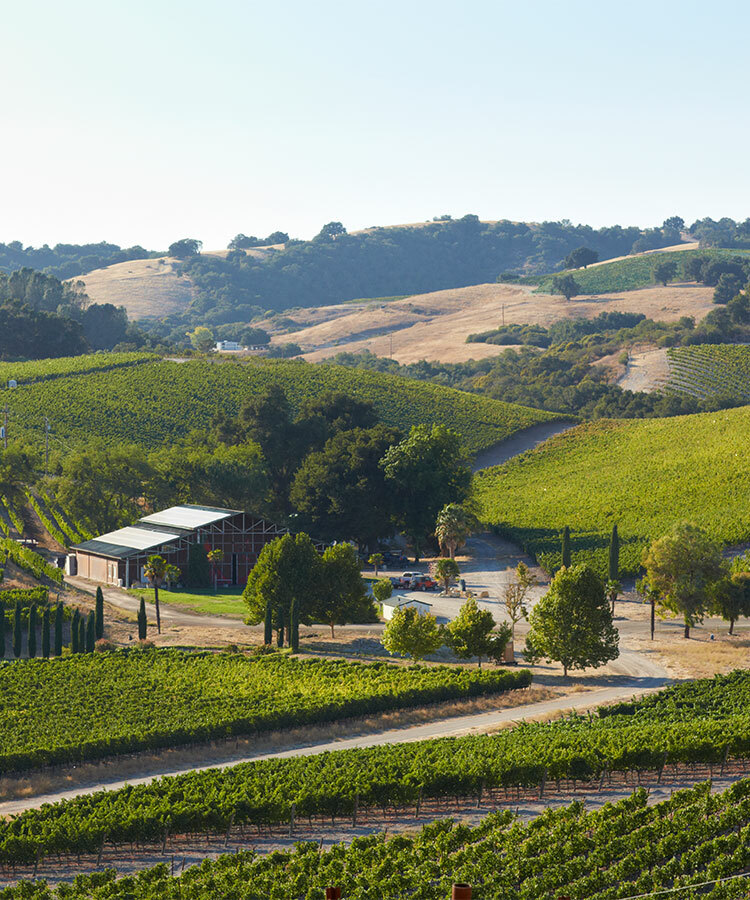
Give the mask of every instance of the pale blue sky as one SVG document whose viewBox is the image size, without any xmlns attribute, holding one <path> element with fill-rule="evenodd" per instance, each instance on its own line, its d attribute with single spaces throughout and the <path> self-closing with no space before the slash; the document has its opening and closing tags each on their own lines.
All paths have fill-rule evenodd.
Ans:
<svg viewBox="0 0 750 900">
<path fill-rule="evenodd" d="M 750 213 L 747 38 L 750 8 L 739 2 L 618 2 L 579 0 L 340 2 L 205 0 L 29 0 L 3 5 L 0 71 L 3 87 L 0 109 L 0 239 L 36 244 L 101 240 L 161 248 L 180 236 L 200 237 L 208 249 L 224 246 L 237 231 L 263 236 L 276 228 L 309 238 L 328 220 L 341 220 L 350 230 L 375 224 L 419 221 L 443 213 L 526 220 L 567 219 L 594 224 L 659 224 L 668 215 L 746 218 Z"/>
</svg>

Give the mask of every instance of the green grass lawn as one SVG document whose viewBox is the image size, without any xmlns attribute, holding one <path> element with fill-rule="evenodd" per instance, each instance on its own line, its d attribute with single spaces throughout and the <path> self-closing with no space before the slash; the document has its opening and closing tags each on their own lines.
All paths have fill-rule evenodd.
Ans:
<svg viewBox="0 0 750 900">
<path fill-rule="evenodd" d="M 748 254 L 748 250 L 714 249 L 704 249 L 653 253 L 624 259 L 583 269 L 565 271 L 572 274 L 580 286 L 583 294 L 598 294 L 632 290 L 656 285 L 653 276 L 654 267 L 661 262 L 674 261 L 678 266 L 677 282 L 683 280 L 682 272 L 684 264 L 692 257 L 698 255 L 710 257 L 743 256 Z M 555 275 L 550 275 L 540 280 L 537 292 L 552 292 L 552 279 Z"/>
<path fill-rule="evenodd" d="M 164 589 L 160 589 L 160 602 L 182 607 L 199 613 L 244 618 L 246 607 L 242 597 L 243 586 L 233 588 L 220 588 L 216 593 L 211 589 L 197 589 L 189 591 L 171 591 Z M 154 598 L 153 589 L 132 589 L 128 592 L 138 597 L 144 596 L 147 602 L 153 604 Z"/>
</svg>

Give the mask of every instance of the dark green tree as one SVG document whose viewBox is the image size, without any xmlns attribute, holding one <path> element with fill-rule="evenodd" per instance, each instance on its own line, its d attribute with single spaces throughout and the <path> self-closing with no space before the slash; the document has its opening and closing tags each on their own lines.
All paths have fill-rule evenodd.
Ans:
<svg viewBox="0 0 750 900">
<path fill-rule="evenodd" d="M 569 526 L 566 525 L 563 530 L 561 544 L 561 552 L 562 560 L 561 565 L 564 567 L 570 567 L 572 562 L 572 558 Z"/>
<path fill-rule="evenodd" d="M 334 638 L 334 626 L 350 623 L 378 622 L 377 612 L 368 594 L 361 575 L 359 562 L 355 549 L 348 544 L 338 544 L 326 549 L 321 559 L 321 569 L 316 590 L 316 603 L 312 616 L 316 622 L 324 622 L 330 626 Z"/>
<path fill-rule="evenodd" d="M 95 648 L 96 638 L 96 624 L 95 613 L 92 611 L 88 614 L 86 626 L 86 652 L 93 653 Z"/>
<path fill-rule="evenodd" d="M 20 603 L 17 599 L 14 609 L 13 647 L 13 653 L 16 658 L 20 657 L 22 653 L 22 608 Z"/>
<path fill-rule="evenodd" d="M 63 631 L 64 609 L 62 602 L 58 602 L 55 610 L 54 633 L 54 655 L 59 658 L 62 654 L 63 642 Z"/>
<path fill-rule="evenodd" d="M 102 588 L 98 585 L 96 590 L 95 611 L 95 630 L 96 638 L 99 639 L 103 638 L 104 630 L 104 600 Z"/>
<path fill-rule="evenodd" d="M 186 586 L 193 588 L 206 588 L 211 586 L 211 578 L 210 565 L 207 556 L 207 552 L 203 544 L 197 543 L 190 547 L 188 555 L 188 560 L 187 571 L 185 577 Z"/>
<path fill-rule="evenodd" d="M 653 270 L 653 276 L 655 281 L 665 286 L 676 277 L 678 269 L 677 263 L 672 260 L 668 260 L 658 263 Z"/>
<path fill-rule="evenodd" d="M 289 641 L 292 652 L 297 654 L 299 651 L 299 631 L 298 608 L 298 601 L 296 597 L 292 597 L 290 612 Z"/>
<path fill-rule="evenodd" d="M 78 653 L 81 654 L 86 652 L 86 617 L 82 615 L 79 619 L 78 628 Z"/>
<path fill-rule="evenodd" d="M 396 500 L 396 521 L 400 528 L 411 538 L 417 560 L 425 542 L 434 529 L 438 512 L 449 503 L 460 503 L 467 497 L 471 483 L 471 471 L 462 454 L 460 436 L 443 425 L 422 425 L 413 426 L 406 439 L 388 449 L 381 463 L 386 475 L 386 480 Z"/>
<path fill-rule="evenodd" d="M 290 493 L 291 502 L 300 515 L 302 527 L 324 540 L 355 540 L 360 547 L 370 548 L 393 532 L 394 491 L 380 463 L 388 449 L 399 441 L 400 433 L 395 429 L 379 425 L 371 428 L 357 428 L 340 432 L 326 442 L 322 450 L 308 454 L 296 474 Z"/>
<path fill-rule="evenodd" d="M 581 293 L 580 285 L 572 275 L 559 275 L 552 278 L 552 289 L 553 293 L 560 294 L 564 296 L 566 300 L 570 300 Z"/>
<path fill-rule="evenodd" d="M 318 587 L 320 581 L 321 559 L 308 535 L 302 533 L 295 535 L 287 534 L 271 542 L 263 548 L 255 565 L 249 576 L 243 596 L 248 609 L 246 620 L 249 624 L 257 624 L 265 619 L 267 603 L 271 603 L 273 624 L 279 635 L 279 646 L 283 646 L 284 631 L 290 637 L 289 628 L 292 599 L 296 599 L 298 621 L 309 625 L 315 609 Z"/>
<path fill-rule="evenodd" d="M 146 640 L 147 634 L 147 619 L 145 603 L 145 597 L 141 596 L 139 609 L 137 618 L 138 628 L 138 634 L 139 640 Z"/>
<path fill-rule="evenodd" d="M 273 609 L 270 597 L 266 602 L 264 620 L 264 645 L 271 645 L 273 638 Z"/>
<path fill-rule="evenodd" d="M 447 642 L 457 657 L 461 659 L 470 659 L 477 656 L 479 669 L 484 656 L 488 656 L 492 645 L 492 633 L 495 626 L 494 617 L 490 611 L 479 609 L 477 602 L 474 598 L 470 598 L 465 601 L 456 617 L 447 626 Z"/>
<path fill-rule="evenodd" d="M 701 621 L 710 606 L 710 595 L 712 586 L 727 574 L 727 566 L 722 558 L 720 546 L 701 528 L 689 523 L 679 523 L 667 534 L 655 540 L 644 554 L 643 561 L 648 583 L 658 594 L 662 605 L 673 612 L 684 616 L 684 637 L 689 639 L 691 626 Z"/>
<path fill-rule="evenodd" d="M 582 246 L 570 252 L 564 261 L 563 266 L 565 269 L 578 268 L 585 268 L 589 265 L 598 262 L 600 254 L 596 251 L 584 246 Z"/>
<path fill-rule="evenodd" d="M 42 657 L 46 659 L 50 658 L 50 613 L 49 606 L 46 606 L 43 611 L 42 618 Z"/>
<path fill-rule="evenodd" d="M 6 650 L 5 641 L 6 626 L 5 611 L 5 607 L 3 601 L 0 599 L 0 659 L 4 659 Z"/>
<path fill-rule="evenodd" d="M 28 618 L 27 651 L 28 658 L 34 658 L 36 655 L 37 640 L 36 642 L 37 620 L 37 614 L 36 605 L 32 603 L 29 609 Z"/>
<path fill-rule="evenodd" d="M 185 259 L 199 254 L 202 247 L 202 241 L 196 239 L 184 238 L 171 243 L 168 249 L 169 255 L 180 259 Z"/>
<path fill-rule="evenodd" d="M 76 608 L 73 613 L 71 621 L 71 651 L 74 655 L 78 653 L 79 639 L 79 626 L 80 614 L 78 609 Z"/>
<path fill-rule="evenodd" d="M 619 635 L 613 624 L 611 611 L 605 593 L 604 583 L 598 574 L 586 564 L 559 569 L 553 579 L 548 592 L 533 609 L 529 617 L 530 629 L 527 635 L 524 655 L 529 662 L 544 660 L 561 662 L 566 677 L 569 670 L 600 666 L 619 656 L 618 641 Z"/>
</svg>

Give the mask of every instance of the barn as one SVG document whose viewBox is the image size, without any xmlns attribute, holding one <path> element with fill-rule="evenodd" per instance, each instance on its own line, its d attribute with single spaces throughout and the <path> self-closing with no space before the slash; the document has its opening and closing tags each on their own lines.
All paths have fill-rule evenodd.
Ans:
<svg viewBox="0 0 750 900">
<path fill-rule="evenodd" d="M 158 554 L 185 572 L 191 547 L 202 543 L 207 550 L 223 550 L 223 561 L 214 565 L 215 576 L 219 583 L 230 585 L 244 584 L 263 547 L 276 538 L 287 533 L 286 529 L 255 515 L 243 511 L 196 505 L 180 505 L 143 517 L 134 524 L 84 542 L 72 548 L 76 558 L 77 575 L 106 584 L 129 587 L 135 582 L 143 581 L 143 568 L 149 556 Z"/>
</svg>

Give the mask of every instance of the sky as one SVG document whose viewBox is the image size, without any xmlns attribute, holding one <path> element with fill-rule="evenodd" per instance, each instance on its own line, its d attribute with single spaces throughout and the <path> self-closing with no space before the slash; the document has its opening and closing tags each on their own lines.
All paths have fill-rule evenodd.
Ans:
<svg viewBox="0 0 750 900">
<path fill-rule="evenodd" d="M 349 229 L 421 221 L 443 214 L 535 221 L 564 219 L 595 225 L 658 225 L 669 215 L 747 218 L 750 214 L 747 40 L 750 5 L 737 2 L 570 0 L 408 0 L 372 2 L 207 0 L 28 0 L 3 4 L 0 121 L 0 241 L 20 240 L 26 245 L 101 241 L 163 249 L 180 237 L 199 238 L 207 249 L 223 248 L 237 232 L 262 237 L 276 230 L 309 239 L 328 221 L 341 221 Z"/>
</svg>

